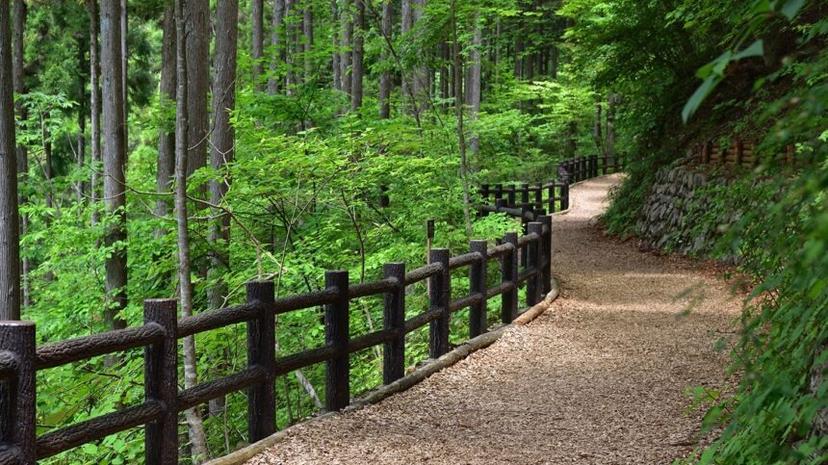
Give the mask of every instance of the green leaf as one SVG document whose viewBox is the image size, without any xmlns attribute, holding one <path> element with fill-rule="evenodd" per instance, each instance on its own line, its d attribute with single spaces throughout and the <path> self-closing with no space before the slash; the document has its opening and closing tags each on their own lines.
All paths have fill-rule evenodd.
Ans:
<svg viewBox="0 0 828 465">
<path fill-rule="evenodd" d="M 715 75 L 711 75 L 704 80 L 704 81 L 686 103 L 682 111 L 682 118 L 685 123 L 688 121 L 718 84 L 721 78 Z"/>
<path fill-rule="evenodd" d="M 740 52 L 734 55 L 731 61 L 734 61 L 750 57 L 761 56 L 764 54 L 763 40 L 759 39 L 754 42 L 749 46 Z"/>
<path fill-rule="evenodd" d="M 782 14 L 786 16 L 789 20 L 793 20 L 797 15 L 800 10 L 805 3 L 805 0 L 788 0 L 782 7 L 780 11 Z"/>
</svg>

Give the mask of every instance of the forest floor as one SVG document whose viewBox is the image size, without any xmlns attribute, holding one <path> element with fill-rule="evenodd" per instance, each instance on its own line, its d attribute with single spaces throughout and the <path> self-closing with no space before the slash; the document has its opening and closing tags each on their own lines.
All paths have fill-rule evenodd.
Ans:
<svg viewBox="0 0 828 465">
<path fill-rule="evenodd" d="M 731 340 L 742 300 L 709 266 L 688 260 L 639 252 L 633 241 L 621 242 L 603 235 L 595 219 L 605 209 L 607 192 L 620 178 L 614 175 L 585 182 L 572 188 L 573 210 L 555 218 L 553 228 L 553 269 L 563 292 L 548 311 L 527 326 L 510 328 L 495 344 L 438 373 L 410 389 L 369 407 L 292 427 L 281 442 L 249 461 L 248 465 L 343 464 L 389 465 L 394 464 L 667 464 L 692 452 L 700 440 L 701 411 L 691 408 L 689 389 L 698 385 L 714 391 L 729 385 L 725 370 L 729 354 L 713 349 L 719 339 Z"/>
</svg>

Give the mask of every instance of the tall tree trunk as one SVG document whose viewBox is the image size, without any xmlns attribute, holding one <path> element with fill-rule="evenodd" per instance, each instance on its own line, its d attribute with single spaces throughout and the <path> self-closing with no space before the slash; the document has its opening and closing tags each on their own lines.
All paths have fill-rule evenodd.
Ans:
<svg viewBox="0 0 828 465">
<path fill-rule="evenodd" d="M 86 138 L 85 140 L 86 122 L 87 115 L 85 107 L 86 98 L 85 93 L 86 83 L 81 74 L 78 75 L 78 89 L 80 100 L 78 107 L 78 129 L 76 153 L 76 163 L 79 170 L 82 170 L 85 164 Z M 86 52 L 83 41 L 79 38 L 77 42 L 78 48 L 78 68 L 83 70 L 86 66 L 85 60 Z M 76 198 L 78 205 L 83 202 L 85 194 L 86 183 L 82 180 L 78 180 L 75 184 Z"/>
<path fill-rule="evenodd" d="M 578 125 L 577 121 L 573 120 L 567 124 L 566 138 L 565 153 L 567 158 L 571 158 L 575 156 L 577 151 L 577 143 Z"/>
<path fill-rule="evenodd" d="M 441 60 L 440 77 L 440 97 L 445 102 L 441 104 L 443 111 L 447 111 L 449 107 L 446 101 L 451 97 L 450 85 L 452 80 L 450 76 L 450 65 L 452 58 L 448 42 L 444 41 L 440 43 L 440 51 L 439 51 Z"/>
<path fill-rule="evenodd" d="M 226 167 L 234 161 L 234 129 L 230 122 L 231 113 L 235 107 L 235 96 L 239 5 L 237 0 L 218 0 L 216 10 L 216 39 L 214 57 L 214 77 L 212 90 L 214 123 L 211 134 L 211 166 L 215 171 L 224 175 L 222 180 L 210 180 L 210 203 L 218 206 L 223 203 L 231 179 Z M 208 290 L 209 308 L 216 309 L 223 307 L 227 293 L 227 286 L 223 276 L 230 270 L 229 244 L 230 240 L 230 218 L 226 211 L 219 208 L 213 208 L 212 215 L 214 219 L 210 225 L 209 235 L 210 249 L 210 269 L 208 273 L 208 281 L 213 283 Z M 225 399 L 221 397 L 210 402 L 210 413 L 225 411 Z"/>
<path fill-rule="evenodd" d="M 207 159 L 209 120 L 208 97 L 210 85 L 209 49 L 210 41 L 210 34 L 209 21 L 210 17 L 209 0 L 186 0 L 187 6 L 187 13 L 185 17 L 187 30 L 186 39 L 187 74 L 188 116 L 188 141 L 189 145 L 187 169 L 189 176 L 196 170 L 205 166 Z"/>
<path fill-rule="evenodd" d="M 415 97 L 416 105 L 414 110 L 418 115 L 427 106 L 430 96 L 429 70 L 424 64 L 418 64 L 412 72 L 412 92 Z M 410 0 L 412 3 L 411 11 L 412 23 L 412 28 L 422 17 L 426 8 L 427 0 Z M 461 71 L 458 75 L 462 75 Z"/>
<path fill-rule="evenodd" d="M 602 106 L 600 102 L 595 103 L 595 117 L 593 135 L 594 141 L 599 155 L 603 155 L 605 154 L 603 137 L 602 132 L 603 121 L 602 114 Z"/>
<path fill-rule="evenodd" d="M 176 101 L 176 28 L 174 6 L 171 2 L 165 7 L 162 27 L 163 31 L 162 46 L 162 58 L 160 82 L 160 93 L 161 101 L 168 105 Z M 156 189 L 159 194 L 166 194 L 171 192 L 175 165 L 175 130 L 164 125 L 159 131 L 158 155 L 157 164 Z M 169 214 L 171 201 L 164 195 L 160 195 L 156 202 L 155 212 L 160 218 Z M 164 230 L 160 229 L 156 232 L 156 236 L 164 235 Z"/>
<path fill-rule="evenodd" d="M 494 58 L 493 68 L 494 82 L 494 87 L 499 87 L 500 74 L 499 69 L 502 62 L 501 55 L 501 50 L 502 46 L 501 41 L 502 23 L 500 17 L 498 16 L 495 21 Z"/>
<path fill-rule="evenodd" d="M 523 57 L 525 45 L 525 35 L 523 31 L 523 22 L 518 18 L 515 44 L 514 73 L 515 79 L 522 79 L 524 76 L 524 59 Z"/>
<path fill-rule="evenodd" d="M 41 140 L 44 156 L 43 170 L 45 182 L 45 191 L 44 195 L 46 208 L 50 209 L 54 207 L 53 196 L 53 181 L 52 145 L 51 136 L 48 128 L 47 121 L 50 117 L 49 111 L 41 114 Z M 49 217 L 47 214 L 47 225 L 49 222 Z"/>
<path fill-rule="evenodd" d="M 260 81 L 263 70 L 262 61 L 264 37 L 264 9 L 263 0 L 251 0 L 251 58 L 253 59 L 252 74 L 252 79 L 256 88 L 260 88 Z"/>
<path fill-rule="evenodd" d="M 332 33 L 332 44 L 333 48 L 332 59 L 332 66 L 333 86 L 335 90 L 342 90 L 341 70 L 340 59 L 341 59 L 339 50 L 340 48 L 339 38 L 340 34 L 338 28 L 334 26 Z M 339 12 L 337 2 L 337 0 L 331 0 L 331 16 L 333 24 L 339 24 Z"/>
<path fill-rule="evenodd" d="M 405 39 L 406 34 L 410 33 L 413 25 L 412 2 L 413 0 L 401 0 L 401 12 L 400 27 L 401 35 Z M 407 96 L 413 96 L 410 70 L 406 69 L 401 69 L 402 78 L 401 81 L 401 89 L 405 102 Z M 409 113 L 416 114 L 416 100 L 412 98 L 410 104 L 412 108 L 408 108 Z"/>
<path fill-rule="evenodd" d="M 381 76 L 380 84 L 379 97 L 380 102 L 379 117 L 382 119 L 390 118 L 390 101 L 392 85 L 392 71 L 388 65 L 389 55 L 388 47 L 384 45 L 382 53 L 382 58 L 385 68 Z M 381 32 L 388 42 L 393 41 L 393 4 L 389 1 L 383 2 Z"/>
<path fill-rule="evenodd" d="M 26 92 L 24 78 L 25 74 L 24 59 L 24 45 L 23 41 L 27 12 L 27 8 L 24 0 L 14 0 L 13 35 L 13 60 L 12 67 L 14 92 L 20 95 Z M 19 183 L 26 184 L 28 179 L 28 160 L 27 147 L 23 144 L 17 144 L 16 149 L 16 158 Z M 30 269 L 29 258 L 23 257 L 21 273 L 22 307 L 27 307 L 31 305 L 28 277 Z M 20 223 L 19 228 L 21 237 L 28 232 L 29 216 L 23 213 L 19 219 Z M 27 111 L 22 102 L 17 102 L 15 108 L 19 121 L 27 120 Z M 18 196 L 18 205 L 25 205 L 29 199 L 19 189 Z"/>
<path fill-rule="evenodd" d="M 470 54 L 471 65 L 469 67 L 468 91 L 470 111 L 470 119 L 476 120 L 480 111 L 481 101 L 481 85 L 482 61 L 481 57 L 482 39 L 482 28 L 479 11 L 475 16 L 475 23 L 473 37 L 472 48 Z M 477 134 L 473 134 L 470 141 L 470 147 L 472 154 L 476 158 L 479 154 L 480 142 Z"/>
<path fill-rule="evenodd" d="M 303 10 L 304 58 L 304 77 L 305 83 L 309 83 L 311 81 L 313 73 L 313 65 L 312 52 L 314 44 L 314 18 L 312 4 L 311 0 L 306 0 Z"/>
<path fill-rule="evenodd" d="M 177 73 L 176 112 L 176 155 L 175 178 L 176 183 L 174 199 L 177 228 L 179 256 L 179 264 L 178 268 L 181 312 L 185 317 L 193 314 L 192 298 L 193 294 L 190 265 L 187 202 L 187 181 L 190 171 L 188 164 L 189 150 L 189 109 L 191 101 L 188 97 L 188 61 L 190 44 L 185 32 L 187 28 L 184 15 L 185 3 L 190 7 L 190 2 L 185 0 L 175 0 Z M 188 425 L 193 463 L 200 464 L 209 458 L 202 419 L 197 409 L 193 408 L 185 412 Z M 194 336 L 184 338 L 184 379 L 185 389 L 197 385 L 196 355 Z M 192 9 L 187 8 L 188 13 L 192 13 Z"/>
<path fill-rule="evenodd" d="M 8 0 L 5 0 L 0 9 L 0 215 L 2 219 L 0 223 L 0 320 L 20 320 L 20 275 L 18 189 L 14 111 L 11 26 Z"/>
<path fill-rule="evenodd" d="M 621 99 L 618 94 L 611 93 L 608 98 L 606 121 L 606 161 L 609 166 L 615 166 L 616 162 L 615 157 L 615 120 L 617 105 Z"/>
<path fill-rule="evenodd" d="M 283 42 L 284 30 L 285 0 L 273 0 L 271 30 L 271 45 L 273 49 L 273 55 L 270 66 L 271 74 L 268 80 L 268 93 L 274 95 L 279 92 L 280 84 L 280 80 L 276 77 L 279 67 L 284 61 L 284 40 Z"/>
<path fill-rule="evenodd" d="M 123 113 L 124 153 L 124 165 L 126 166 L 128 162 L 129 150 L 129 138 L 128 117 L 129 113 L 128 70 L 128 21 L 127 0 L 121 0 L 121 18 L 120 22 L 121 34 L 121 64 L 122 68 L 121 83 Z"/>
<path fill-rule="evenodd" d="M 356 9 L 354 17 L 353 28 L 353 36 L 352 40 L 353 46 L 352 72 L 351 83 L 351 109 L 355 111 L 361 108 L 363 99 L 364 56 L 365 9 L 364 0 L 354 0 Z"/>
<path fill-rule="evenodd" d="M 343 6 L 340 12 L 340 19 L 342 32 L 341 37 L 341 48 L 340 62 L 341 88 L 350 96 L 352 89 L 352 61 L 353 53 L 352 49 L 354 28 L 352 17 L 353 15 L 351 9 L 353 0 L 343 0 Z"/>
<path fill-rule="evenodd" d="M 87 9 L 89 17 L 90 54 L 90 119 L 91 161 L 93 166 L 90 179 L 90 202 L 92 209 L 91 223 L 94 225 L 98 223 L 97 205 L 99 200 L 99 166 L 101 162 L 101 131 L 100 127 L 101 105 L 101 92 L 99 80 L 100 72 L 100 63 L 98 38 L 99 32 L 99 16 L 97 0 L 87 0 Z"/>
<path fill-rule="evenodd" d="M 456 0 L 451 0 L 450 9 L 451 30 L 453 46 L 454 83 L 455 105 L 455 113 L 457 124 L 457 135 L 461 161 L 460 166 L 460 176 L 463 184 L 464 220 L 467 238 L 472 238 L 472 231 L 470 205 L 470 190 L 468 176 L 468 164 L 463 112 L 464 108 L 462 85 L 462 72 L 463 68 L 460 53 L 460 44 L 458 39 L 457 22 L 457 7 Z"/>
<path fill-rule="evenodd" d="M 220 173 L 226 170 L 228 164 L 234 160 L 234 130 L 230 122 L 230 116 L 235 107 L 235 94 L 238 24 L 238 0 L 219 0 L 217 4 L 215 63 L 213 91 L 213 107 L 214 123 L 211 135 L 211 167 Z M 212 244 L 211 251 L 211 270 L 213 274 L 222 275 L 229 269 L 229 260 L 230 218 L 223 210 L 215 209 L 212 213 L 215 220 L 211 226 L 209 239 Z M 209 290 L 210 308 L 220 308 L 224 302 L 227 287 L 222 278 L 216 278 L 214 287 Z M 211 203 L 218 206 L 223 202 L 230 180 L 229 174 L 225 174 L 225 182 L 213 180 L 210 184 Z"/>
<path fill-rule="evenodd" d="M 287 96 L 293 94 L 293 87 L 296 83 L 294 66 L 295 68 L 296 59 L 295 55 L 297 51 L 296 44 L 296 32 L 295 15 L 298 7 L 297 2 L 300 0 L 285 0 L 285 40 L 284 44 L 285 56 L 285 62 L 287 66 L 287 71 L 285 77 L 285 88 Z"/>
<path fill-rule="evenodd" d="M 127 305 L 127 268 L 125 194 L 125 156 L 122 79 L 120 9 L 120 1 L 103 1 L 100 18 L 101 42 L 101 64 L 103 115 L 103 158 L 104 164 L 103 189 L 106 212 L 113 217 L 108 223 L 105 239 L 105 246 L 113 249 L 105 261 L 105 285 L 107 296 L 105 319 L 109 326 L 114 329 L 124 328 L 127 324 L 119 314 Z"/>
<path fill-rule="evenodd" d="M 559 54 L 559 50 L 557 46 L 553 45 L 550 52 L 550 57 L 549 74 L 552 79 L 557 79 L 558 72 Z"/>
</svg>

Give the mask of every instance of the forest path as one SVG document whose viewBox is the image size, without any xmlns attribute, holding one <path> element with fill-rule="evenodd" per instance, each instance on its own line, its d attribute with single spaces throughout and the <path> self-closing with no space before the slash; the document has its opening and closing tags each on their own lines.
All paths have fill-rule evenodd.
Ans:
<svg viewBox="0 0 828 465">
<path fill-rule="evenodd" d="M 728 285 L 704 268 L 689 261 L 640 253 L 632 242 L 622 243 L 605 237 L 595 225 L 595 217 L 605 209 L 608 189 L 620 181 L 616 175 L 583 182 L 572 189 L 573 209 L 567 214 L 556 217 L 553 224 L 553 269 L 563 293 L 548 311 L 529 325 L 509 329 L 495 344 L 436 374 L 412 388 L 366 408 L 293 427 L 275 446 L 249 461 L 248 465 L 279 464 L 452 464 L 667 464 L 691 451 L 698 440 L 700 413 L 689 411 L 688 387 L 701 385 L 715 389 L 725 384 L 726 354 L 714 351 L 714 342 L 731 331 L 740 308 L 740 299 L 732 294 Z"/>
</svg>

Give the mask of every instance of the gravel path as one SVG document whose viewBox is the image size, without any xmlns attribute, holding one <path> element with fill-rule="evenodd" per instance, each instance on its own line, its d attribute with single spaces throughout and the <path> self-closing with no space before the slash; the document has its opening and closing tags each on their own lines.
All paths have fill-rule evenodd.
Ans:
<svg viewBox="0 0 828 465">
<path fill-rule="evenodd" d="M 412 388 L 367 408 L 293 427 L 283 441 L 247 463 L 251 465 L 300 464 L 600 464 L 667 464 L 691 451 L 698 440 L 700 415 L 688 409 L 690 402 L 686 389 L 691 386 L 719 387 L 725 384 L 724 366 L 728 357 L 713 350 L 714 342 L 731 331 L 741 306 L 728 287 L 710 271 L 688 261 L 640 253 L 631 242 L 621 243 L 603 236 L 593 224 L 605 207 L 607 190 L 620 180 L 614 176 L 589 181 L 573 188 L 574 210 L 554 220 L 554 271 L 562 287 L 562 295 L 546 313 L 529 325 L 510 329 L 499 341 Z"/>
</svg>

